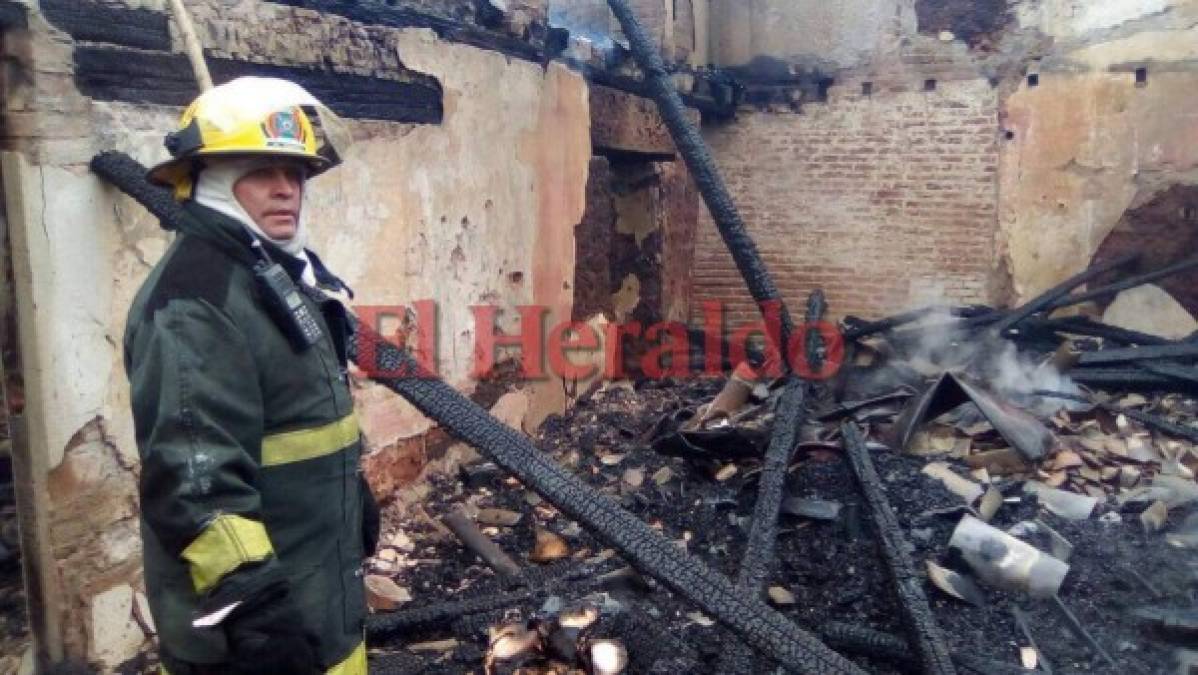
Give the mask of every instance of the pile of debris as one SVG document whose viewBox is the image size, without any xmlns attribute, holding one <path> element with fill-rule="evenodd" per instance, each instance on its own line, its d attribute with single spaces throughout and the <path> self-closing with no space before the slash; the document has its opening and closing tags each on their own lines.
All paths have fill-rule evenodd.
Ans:
<svg viewBox="0 0 1198 675">
<path fill-rule="evenodd" d="M 708 565 L 727 575 L 870 672 L 1075 672 L 1118 668 L 1138 672 L 1166 672 L 1195 659 L 1184 647 L 1198 635 L 1198 606 L 1190 599 L 1198 579 L 1198 548 L 1197 401 L 1191 397 L 1192 343 L 1156 338 L 1137 343 L 1122 330 L 1092 320 L 1046 318 L 1091 272 L 1010 313 L 975 307 L 916 312 L 875 324 L 846 319 L 847 361 L 831 382 L 756 382 L 745 366 L 727 380 L 609 382 L 588 392 L 566 416 L 550 418 L 536 439 L 542 450 Z M 763 672 L 773 666 L 683 599 L 638 574 L 590 533 L 492 466 L 468 464 L 457 477 L 437 479 L 426 507 L 389 523 L 384 545 L 370 563 L 372 658 L 378 672 L 594 673 L 627 672 Z M 1077 384 L 1112 357 L 1130 365 L 1102 392 Z M 763 509 L 777 480 L 778 504 Z"/>
</svg>

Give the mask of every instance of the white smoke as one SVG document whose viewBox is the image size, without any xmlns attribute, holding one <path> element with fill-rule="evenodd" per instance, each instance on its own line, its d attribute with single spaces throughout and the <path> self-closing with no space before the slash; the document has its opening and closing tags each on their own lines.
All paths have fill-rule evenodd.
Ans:
<svg viewBox="0 0 1198 675">
<path fill-rule="evenodd" d="M 1076 395 L 1082 393 L 1077 385 L 1053 365 L 1050 355 L 1033 355 L 1020 352 L 1015 343 L 1006 339 L 990 337 L 983 331 L 961 329 L 960 320 L 946 309 L 948 302 L 940 301 L 927 304 L 938 308 L 912 327 L 917 339 L 907 345 L 906 356 L 910 365 L 923 374 L 933 376 L 948 370 L 963 372 L 1002 397 L 1044 414 L 1051 414 L 1067 405 L 1063 400 L 1034 395 L 1035 391 L 1049 391 Z"/>
</svg>

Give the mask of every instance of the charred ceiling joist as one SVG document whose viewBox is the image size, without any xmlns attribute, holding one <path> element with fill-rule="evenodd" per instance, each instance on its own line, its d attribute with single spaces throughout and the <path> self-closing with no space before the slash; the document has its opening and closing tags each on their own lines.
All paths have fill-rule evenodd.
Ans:
<svg viewBox="0 0 1198 675">
<path fill-rule="evenodd" d="M 343 117 L 411 123 L 439 124 L 443 115 L 441 86 L 434 78 L 416 82 L 406 82 L 313 69 L 247 62 L 210 56 L 206 59 L 215 81 L 222 82 L 241 76 L 252 75 L 284 78 L 302 85 Z M 98 100 L 175 105 L 186 105 L 199 93 L 185 55 L 152 53 L 102 46 L 80 46 L 75 49 L 76 83 L 82 93 Z"/>
<path fill-rule="evenodd" d="M 975 48 L 984 48 L 993 44 L 999 35 L 1014 19 L 1010 0 L 917 0 L 915 4 L 919 32 L 933 36 L 946 30 Z"/>
<path fill-rule="evenodd" d="M 121 8 L 74 0 L 42 0 L 40 7 L 45 17 L 51 24 L 69 34 L 75 41 L 106 43 L 147 50 L 170 51 L 172 47 L 167 14 L 146 9 Z"/>
<path fill-rule="evenodd" d="M 80 92 L 96 100 L 185 106 L 199 93 L 185 55 L 171 51 L 167 14 L 141 9 L 121 9 L 78 0 L 42 0 L 42 10 L 49 21 L 77 41 L 74 51 L 75 79 Z M 350 118 L 437 125 L 443 118 L 443 92 L 440 83 L 432 76 L 405 70 L 394 79 L 336 72 L 328 68 L 273 65 L 207 55 L 207 62 L 217 82 L 247 75 L 282 77 L 299 83 L 341 115 Z"/>
<path fill-rule="evenodd" d="M 20 3 L 13 0 L 0 0 L 0 29 L 23 28 L 27 27 L 28 23 L 27 12 L 28 14 L 28 8 Z"/>
<path fill-rule="evenodd" d="M 497 24 L 496 13 L 491 3 L 485 1 L 463 0 L 456 2 L 420 2 L 416 0 L 362 0 L 351 2 L 343 0 L 272 0 L 277 4 L 307 9 L 344 17 L 364 24 L 399 28 L 410 27 L 431 29 L 444 39 L 500 52 L 520 59 L 541 61 L 544 45 L 555 42 L 549 28 L 533 26 L 529 41 L 483 27 Z M 414 8 L 424 5 L 427 11 L 439 7 L 446 16 Z"/>
</svg>

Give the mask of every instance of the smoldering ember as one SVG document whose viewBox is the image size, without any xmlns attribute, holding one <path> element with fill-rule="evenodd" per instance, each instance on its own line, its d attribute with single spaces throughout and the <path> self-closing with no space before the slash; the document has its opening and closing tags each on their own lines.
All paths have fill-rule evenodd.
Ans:
<svg viewBox="0 0 1198 675">
<path fill-rule="evenodd" d="M 1198 673 L 1198 0 L 0 0 L 3 280 L 0 284 L 0 673 L 485 673 Z"/>
</svg>

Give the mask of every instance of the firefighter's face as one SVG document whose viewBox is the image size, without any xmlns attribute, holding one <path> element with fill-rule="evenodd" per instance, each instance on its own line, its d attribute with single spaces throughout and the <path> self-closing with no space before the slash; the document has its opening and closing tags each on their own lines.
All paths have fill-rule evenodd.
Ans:
<svg viewBox="0 0 1198 675">
<path fill-rule="evenodd" d="M 233 192 L 236 199 L 263 232 L 272 239 L 287 240 L 295 236 L 298 228 L 305 172 L 303 166 L 294 162 L 281 161 L 252 171 L 241 178 L 234 184 Z"/>
</svg>

